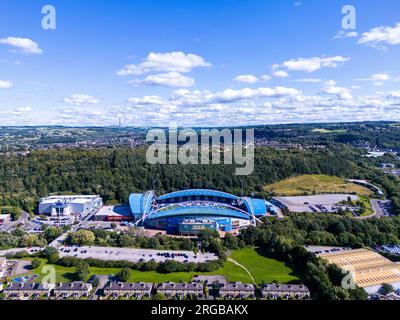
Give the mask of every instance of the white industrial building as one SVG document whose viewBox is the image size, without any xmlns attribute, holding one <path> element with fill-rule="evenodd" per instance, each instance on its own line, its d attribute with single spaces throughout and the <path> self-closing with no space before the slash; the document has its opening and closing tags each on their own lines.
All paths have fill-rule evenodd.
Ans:
<svg viewBox="0 0 400 320">
<path fill-rule="evenodd" d="M 9 223 L 11 220 L 11 215 L 9 214 L 0 214 L 0 226 L 6 223 Z"/>
<path fill-rule="evenodd" d="M 54 216 L 69 216 L 73 214 L 78 214 L 82 216 L 86 215 L 98 209 L 103 205 L 101 197 L 97 195 L 62 195 L 58 196 L 52 196 L 41 199 L 39 204 L 38 213 L 40 214 Z"/>
<path fill-rule="evenodd" d="M 7 260 L 5 257 L 0 257 L 0 277 L 1 279 L 4 275 L 6 270 Z"/>
</svg>

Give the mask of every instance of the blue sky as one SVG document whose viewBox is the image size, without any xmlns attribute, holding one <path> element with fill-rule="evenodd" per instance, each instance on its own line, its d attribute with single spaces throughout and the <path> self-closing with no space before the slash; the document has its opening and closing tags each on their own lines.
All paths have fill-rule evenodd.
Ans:
<svg viewBox="0 0 400 320">
<path fill-rule="evenodd" d="M 166 125 L 172 122 L 185 126 L 246 125 L 297 122 L 355 121 L 368 120 L 400 120 L 400 2 L 396 0 L 343 1 L 335 0 L 297 0 L 262 1 L 248 0 L 124 1 L 120 0 L 74 1 L 58 0 L 44 1 L 22 0 L 1 0 L 0 5 L 0 125 L 116 125 L 120 116 L 124 125 Z M 44 30 L 41 26 L 43 5 L 52 4 L 56 10 L 56 30 Z M 356 8 L 356 30 L 342 30 L 342 7 L 349 4 Z"/>
</svg>

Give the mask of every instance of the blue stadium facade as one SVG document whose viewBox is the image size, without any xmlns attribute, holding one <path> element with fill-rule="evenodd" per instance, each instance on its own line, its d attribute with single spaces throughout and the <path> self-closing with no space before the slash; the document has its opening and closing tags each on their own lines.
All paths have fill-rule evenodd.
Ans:
<svg viewBox="0 0 400 320">
<path fill-rule="evenodd" d="M 136 224 L 149 228 L 164 230 L 172 234 L 195 234 L 206 228 L 222 231 L 231 231 L 237 229 L 243 228 L 251 224 L 255 224 L 259 217 L 266 215 L 269 212 L 273 214 L 277 212 L 277 208 L 265 200 L 245 197 L 240 197 L 227 193 L 219 191 L 204 189 L 191 189 L 174 192 L 157 197 L 155 193 L 151 191 L 141 194 L 131 194 L 129 199 L 131 211 L 134 216 Z"/>
</svg>

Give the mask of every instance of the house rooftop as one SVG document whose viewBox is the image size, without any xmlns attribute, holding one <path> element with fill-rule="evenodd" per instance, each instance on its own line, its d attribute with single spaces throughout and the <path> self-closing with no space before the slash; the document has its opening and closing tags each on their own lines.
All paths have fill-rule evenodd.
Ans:
<svg viewBox="0 0 400 320">
<path fill-rule="evenodd" d="M 124 291 L 131 290 L 135 291 L 136 290 L 151 290 L 153 284 L 151 283 L 138 282 L 134 283 L 122 282 L 111 282 L 104 287 L 104 290 Z"/>
<path fill-rule="evenodd" d="M 189 291 L 202 291 L 203 289 L 203 285 L 199 283 L 192 282 L 188 283 L 177 283 L 169 282 L 166 282 L 162 283 L 157 286 L 157 290 L 170 290 Z"/>
<path fill-rule="evenodd" d="M 66 283 L 58 283 L 54 289 L 56 291 L 86 291 L 90 289 L 91 289 L 92 285 L 79 281 L 74 281 L 76 282 Z"/>
<path fill-rule="evenodd" d="M 227 283 L 222 286 L 221 285 L 220 291 L 249 291 L 253 292 L 255 289 L 253 284 L 244 284 L 240 282 L 230 282 L 228 283 Z"/>
<path fill-rule="evenodd" d="M 309 290 L 306 286 L 302 285 L 288 284 L 267 284 L 263 286 L 262 287 L 262 291 L 265 292 L 275 291 L 282 292 L 298 292 L 307 293 L 310 291 Z"/>
</svg>

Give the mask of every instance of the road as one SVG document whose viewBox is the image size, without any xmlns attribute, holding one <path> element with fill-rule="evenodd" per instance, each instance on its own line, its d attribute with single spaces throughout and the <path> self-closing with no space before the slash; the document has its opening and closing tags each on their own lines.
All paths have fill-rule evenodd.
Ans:
<svg viewBox="0 0 400 320">
<path fill-rule="evenodd" d="M 31 254 L 35 253 L 44 249 L 45 248 L 37 247 L 32 247 L 28 248 L 15 248 L 4 250 L 0 250 L 0 256 L 5 256 L 10 254 L 14 254 L 19 252 L 26 251 L 30 254 Z"/>
<path fill-rule="evenodd" d="M 373 211 L 373 214 L 366 216 L 361 216 L 357 217 L 357 219 L 362 220 L 374 218 L 379 218 L 385 215 L 380 205 L 379 206 L 379 202 L 386 201 L 388 200 L 386 200 L 370 199 L 371 206 Z"/>
<path fill-rule="evenodd" d="M 382 201 L 381 200 L 373 199 L 369 200 L 371 201 L 372 208 L 374 212 L 374 217 L 379 217 L 383 216 L 383 212 L 378 202 L 378 201 Z"/>
<path fill-rule="evenodd" d="M 32 223 L 29 219 L 30 216 L 28 212 L 23 211 L 21 215 L 17 221 L 10 222 L 2 225 L 0 228 L 1 231 L 9 232 L 10 231 L 14 228 L 18 226 L 18 225 L 22 225 L 24 229 L 30 230 L 28 229 L 34 229 L 38 227 L 36 224 Z"/>
</svg>

